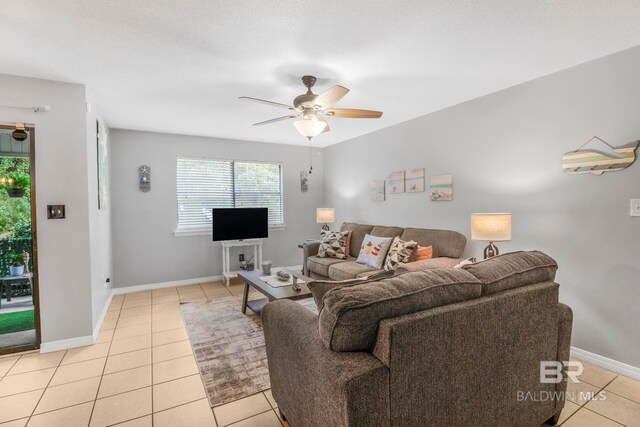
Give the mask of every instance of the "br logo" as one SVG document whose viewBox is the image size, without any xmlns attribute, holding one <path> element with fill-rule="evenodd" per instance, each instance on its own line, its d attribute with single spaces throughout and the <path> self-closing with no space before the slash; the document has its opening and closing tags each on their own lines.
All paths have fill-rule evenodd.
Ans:
<svg viewBox="0 0 640 427">
<path fill-rule="evenodd" d="M 566 361 L 562 362 L 556 361 L 540 361 L 540 383 L 560 383 L 563 379 L 563 367 L 566 367 L 565 374 L 575 383 L 580 383 L 578 377 L 582 374 L 584 369 L 582 363 L 577 361 Z M 571 370 L 568 368 L 575 368 L 575 370 Z"/>
</svg>

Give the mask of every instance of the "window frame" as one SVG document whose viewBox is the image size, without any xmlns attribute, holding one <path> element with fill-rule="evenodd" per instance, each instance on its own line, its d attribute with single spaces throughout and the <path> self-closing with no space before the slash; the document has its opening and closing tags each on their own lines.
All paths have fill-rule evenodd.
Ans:
<svg viewBox="0 0 640 427">
<path fill-rule="evenodd" d="M 178 161 L 182 159 L 187 160 L 212 161 L 231 162 L 232 178 L 232 195 L 234 208 L 236 203 L 235 164 L 237 162 L 278 165 L 280 169 L 280 190 L 282 221 L 284 221 L 280 224 L 268 224 L 268 229 L 276 231 L 286 229 L 285 216 L 284 166 L 280 161 L 257 160 L 229 159 L 204 157 L 186 156 L 177 156 L 175 164 L 175 191 L 176 203 L 175 207 L 176 219 L 175 223 L 174 236 L 189 236 L 212 235 L 212 228 L 211 224 L 204 226 L 179 226 L 179 208 L 177 182 L 178 178 L 177 173 Z"/>
</svg>

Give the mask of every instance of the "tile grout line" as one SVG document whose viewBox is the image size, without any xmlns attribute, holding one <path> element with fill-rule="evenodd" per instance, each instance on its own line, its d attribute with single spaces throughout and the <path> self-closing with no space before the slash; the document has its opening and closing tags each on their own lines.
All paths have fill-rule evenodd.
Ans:
<svg viewBox="0 0 640 427">
<path fill-rule="evenodd" d="M 233 421 L 232 423 L 223 425 L 219 424 L 218 427 L 234 427 L 232 426 L 243 421 L 245 421 L 257 416 L 270 412 L 275 410 L 272 408 L 252 415 Z M 231 401 L 233 402 L 229 402 L 227 403 L 232 403 L 236 401 Z M 218 406 L 222 406 L 224 405 L 220 405 Z M 278 419 L 280 421 L 279 416 Z"/>
<path fill-rule="evenodd" d="M 111 346 L 113 342 L 113 335 L 112 338 L 109 342 L 109 348 L 108 348 L 104 366 L 103 365 L 102 373 L 94 399 L 89 419 L 89 421 L 88 425 L 89 427 L 93 418 L 95 407 L 97 403 L 99 393 L 106 368 L 110 351 L 111 350 Z M 119 321 L 121 309 L 118 313 L 118 319 Z"/>
<path fill-rule="evenodd" d="M 58 369 L 61 365 L 68 352 L 68 350 L 64 350 L 64 352 L 58 363 L 55 368 L 56 368 L 53 374 L 45 387 L 42 392 L 36 404 L 31 412 L 31 416 L 30 414 L 28 419 L 27 424 L 31 421 L 31 419 L 34 415 L 37 408 L 42 400 L 43 397 L 49 387 L 49 385 L 53 379 L 53 378 L 57 372 Z"/>
<path fill-rule="evenodd" d="M 151 427 L 153 427 L 155 423 L 154 400 L 155 391 L 154 372 L 154 353 L 153 348 L 154 350 L 153 343 L 153 323 L 155 319 L 156 315 L 153 311 L 153 299 L 152 297 L 151 314 L 151 333 L 152 331 L 151 340 L 152 340 L 151 345 L 152 345 L 151 350 Z"/>
<path fill-rule="evenodd" d="M 604 415 L 600 413 L 585 407 L 584 407 L 580 409 L 583 409 L 592 413 L 600 416 L 613 422 L 622 426 L 626 427 L 628 425 L 621 423 L 621 422 Z M 571 415 L 575 415 L 575 413 Z M 577 410 L 576 413 L 578 412 Z"/>
<path fill-rule="evenodd" d="M 282 427 L 285 427 L 283 420 L 281 420 L 277 412 L 276 413 L 276 408 L 272 408 L 272 410 L 276 416 Z"/>
</svg>

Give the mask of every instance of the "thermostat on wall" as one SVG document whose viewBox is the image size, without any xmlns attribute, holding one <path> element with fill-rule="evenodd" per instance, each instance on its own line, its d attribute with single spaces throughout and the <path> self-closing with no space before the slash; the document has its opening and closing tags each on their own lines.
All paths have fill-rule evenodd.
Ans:
<svg viewBox="0 0 640 427">
<path fill-rule="evenodd" d="M 640 199 L 631 199 L 630 202 L 630 216 L 635 217 L 640 217 Z"/>
</svg>

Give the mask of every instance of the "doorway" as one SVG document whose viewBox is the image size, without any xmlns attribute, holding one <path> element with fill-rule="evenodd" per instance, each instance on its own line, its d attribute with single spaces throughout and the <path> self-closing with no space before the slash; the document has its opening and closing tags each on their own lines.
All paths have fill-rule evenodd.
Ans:
<svg viewBox="0 0 640 427">
<path fill-rule="evenodd" d="M 38 290 L 37 250 L 35 196 L 35 128 L 19 124 L 13 126 L 0 124 L 0 355 L 39 348 L 40 342 L 40 324 Z"/>
</svg>

